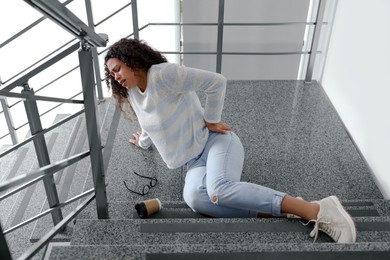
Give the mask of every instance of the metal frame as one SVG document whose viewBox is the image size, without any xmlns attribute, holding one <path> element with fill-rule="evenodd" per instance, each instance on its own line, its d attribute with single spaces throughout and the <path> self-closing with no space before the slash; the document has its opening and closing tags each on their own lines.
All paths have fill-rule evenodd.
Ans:
<svg viewBox="0 0 390 260">
<path fill-rule="evenodd" d="M 57 0 L 23 0 L 27 3 L 53 21 L 69 32 L 74 35 L 82 41 L 86 41 L 92 46 L 97 47 L 101 47 L 106 45 L 106 40 L 97 34 L 73 13 Z"/>
<path fill-rule="evenodd" d="M 35 135 L 43 130 L 40 118 L 36 101 L 29 98 L 23 101 L 25 108 L 31 132 L 31 135 Z M 45 139 L 43 135 L 39 135 L 36 139 L 33 140 L 38 162 L 40 167 L 50 165 L 50 158 Z M 58 194 L 53 176 L 51 175 L 43 178 L 44 186 L 50 209 L 51 208 L 57 207 L 59 203 L 59 199 Z M 59 223 L 63 218 L 61 210 L 56 210 L 52 212 L 52 220 L 55 225 Z M 28 96 L 34 96 L 34 91 L 26 83 L 22 92 Z"/>
<path fill-rule="evenodd" d="M 1 89 L 0 95 L 5 95 L 5 93 L 10 91 L 16 87 L 23 86 L 23 84 L 27 82 L 28 80 L 29 79 L 57 62 L 62 59 L 66 57 L 75 51 L 79 48 L 79 43 L 77 42 L 66 49 L 60 53 L 50 59 L 31 71 L 12 82 L 10 83 L 4 84 L 2 84 L 6 86 Z"/>
<path fill-rule="evenodd" d="M 79 53 L 80 70 L 83 90 L 84 94 L 84 103 L 85 107 L 86 123 L 90 152 L 91 166 L 96 197 L 96 203 L 98 218 L 100 219 L 104 219 L 108 218 L 108 209 L 107 202 L 105 178 L 103 158 L 101 148 L 101 141 L 96 112 L 96 104 L 93 72 L 92 51 L 85 41 L 81 46 Z"/>
<path fill-rule="evenodd" d="M 7 125 L 9 130 L 9 134 L 14 145 L 18 143 L 19 142 L 18 139 L 14 125 L 13 120 L 11 115 L 6 97 L 0 97 L 0 100 L 4 114 Z"/>
<path fill-rule="evenodd" d="M 97 49 L 96 47 L 92 47 L 92 52 L 94 68 L 95 77 L 96 81 L 97 95 L 99 102 L 102 102 L 106 99 L 104 99 L 102 91 L 101 78 L 99 67 L 99 63 Z M 90 28 L 94 31 L 94 25 L 92 7 L 91 0 L 85 0 L 87 14 L 88 24 Z"/>
<path fill-rule="evenodd" d="M 139 39 L 139 31 L 140 31 L 138 23 L 138 15 L 137 0 L 133 0 L 131 1 L 132 9 L 132 13 L 133 31 L 134 37 L 135 39 Z"/>
<path fill-rule="evenodd" d="M 310 53 L 306 72 L 305 79 L 305 83 L 310 84 L 312 80 L 312 76 L 316 58 L 316 49 L 317 51 L 319 41 L 322 24 L 322 23 L 324 16 L 326 4 L 326 0 L 319 0 L 316 18 L 315 27 L 314 29 L 312 41 L 310 49 Z"/>
<path fill-rule="evenodd" d="M 224 19 L 224 7 L 225 1 L 223 0 L 219 0 L 218 17 L 217 39 L 217 52 L 216 71 L 217 73 L 221 73 L 222 69 L 222 57 L 223 39 L 223 33 L 224 25 L 223 27 Z"/>
<path fill-rule="evenodd" d="M 23 141 L 13 146 L 0 154 L 0 158 L 8 154 L 26 144 L 38 137 L 39 135 L 43 135 L 48 132 L 59 126 L 72 119 L 78 116 L 83 113 L 84 113 L 84 109 L 81 110 L 61 120 L 54 124 L 50 127 L 44 129 L 40 132 L 35 135 L 31 136 Z"/>
<path fill-rule="evenodd" d="M 29 249 L 18 258 L 19 259 L 29 259 L 34 255 L 48 243 L 49 243 L 52 238 L 57 234 L 71 221 L 92 201 L 95 197 L 95 194 L 92 194 L 82 203 L 73 211 L 67 216 L 51 230 L 46 234 Z"/>
<path fill-rule="evenodd" d="M 45 15 L 34 22 L 17 33 L 5 41 L 0 44 L 0 48 L 2 48 L 29 30 L 37 25 L 41 22 L 46 19 Z M 69 0 L 63 3 L 65 6 L 74 1 L 75 0 Z"/>
<path fill-rule="evenodd" d="M 26 220 L 4 231 L 4 235 L 13 231 L 34 221 L 46 215 L 51 213 L 55 210 L 58 210 L 59 208 L 63 208 L 63 207 L 80 199 L 94 192 L 95 191 L 93 187 L 92 189 L 91 189 L 76 196 L 64 202 L 59 204 L 57 207 L 46 210 L 37 215 Z"/>
<path fill-rule="evenodd" d="M 12 260 L 11 253 L 10 253 L 8 245 L 0 223 L 0 254 L 2 258 L 2 259 L 7 260 Z"/>
<path fill-rule="evenodd" d="M 1 193 L 8 190 L 9 189 L 24 183 L 28 182 L 37 178 L 51 175 L 58 171 L 59 171 L 77 162 L 90 155 L 90 151 L 88 151 L 73 156 L 68 158 L 46 166 L 39 169 L 33 172 L 15 177 L 0 184 L 0 193 Z"/>
<path fill-rule="evenodd" d="M 40 169 L 35 172 L 19 176 L 0 184 L 0 192 L 22 185 L 0 197 L 1 200 L 43 179 L 47 198 L 49 203 L 50 209 L 12 227 L 5 231 L 0 230 L 1 255 L 7 259 L 11 257 L 4 235 L 45 215 L 51 214 L 55 227 L 23 255 L 21 258 L 28 258 L 34 254 L 48 242 L 55 234 L 64 230 L 66 224 L 70 221 L 87 205 L 96 197 L 96 201 L 98 218 L 108 218 L 108 212 L 104 168 L 100 136 L 96 113 L 96 100 L 95 83 L 93 69 L 93 47 L 107 45 L 107 35 L 97 35 L 72 13 L 56 0 L 49 0 L 45 2 L 38 0 L 25 1 L 37 8 L 53 20 L 82 40 L 81 47 L 79 43 L 73 45 L 31 71 L 10 83 L 0 90 L 0 95 L 24 98 L 24 104 L 32 137 L 1 154 L 3 156 L 28 142 L 33 141 Z M 90 149 L 87 153 L 80 154 L 51 165 L 44 135 L 45 131 L 42 126 L 36 100 L 42 100 L 56 102 L 83 103 L 85 107 L 83 111 L 86 115 L 87 131 Z M 70 100 L 59 98 L 37 96 L 28 84 L 30 78 L 80 48 L 79 58 L 84 100 Z M 54 173 L 90 155 L 94 189 L 73 198 L 60 204 L 53 176 Z M 89 199 L 78 207 L 75 212 L 63 218 L 61 208 L 65 205 L 75 201 L 91 192 L 95 192 Z M 24 86 L 21 94 L 9 92 L 19 86 Z M 72 115 L 64 120 L 60 120 L 61 124 L 76 116 Z M 51 127 L 48 131 L 54 129 Z"/>
</svg>

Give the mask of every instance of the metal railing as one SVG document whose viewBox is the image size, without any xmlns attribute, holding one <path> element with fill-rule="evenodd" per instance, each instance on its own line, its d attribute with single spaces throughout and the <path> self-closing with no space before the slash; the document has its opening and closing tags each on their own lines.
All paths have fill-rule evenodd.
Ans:
<svg viewBox="0 0 390 260">
<path fill-rule="evenodd" d="M 105 46 L 107 40 L 103 35 L 99 35 L 94 32 L 94 28 L 106 21 L 129 6 L 132 7 L 133 33 L 125 37 L 139 38 L 139 32 L 151 26 L 217 26 L 217 48 L 215 52 L 186 52 L 182 50 L 178 51 L 161 51 L 165 54 L 205 54 L 216 55 L 216 72 L 221 72 L 223 55 L 310 55 L 306 71 L 305 82 L 310 83 L 312 78 L 313 69 L 318 46 L 318 42 L 326 1 L 318 0 L 318 11 L 314 22 L 246 23 L 224 23 L 224 0 L 219 0 L 218 17 L 218 23 L 149 23 L 140 28 L 138 24 L 137 0 L 133 0 L 99 22 L 95 24 L 93 20 L 90 0 L 85 0 L 87 9 L 88 25 L 85 24 L 65 7 L 69 3 L 74 0 L 69 0 L 62 4 L 56 0 L 23 0 L 44 14 L 44 16 L 7 40 L 0 44 L 0 48 L 4 46 L 45 19 L 49 18 L 74 35 L 80 41 L 71 45 L 74 39 L 34 64 L 2 83 L 3 87 L 0 91 L 1 102 L 9 130 L 14 146 L 0 154 L 0 158 L 33 140 L 40 168 L 32 173 L 19 176 L 0 184 L 0 192 L 8 192 L 0 196 L 0 201 L 18 192 L 39 181 L 43 180 L 49 203 L 50 209 L 43 212 L 15 226 L 3 231 L 0 224 L 0 255 L 5 259 L 12 259 L 5 237 L 6 234 L 46 215 L 51 214 L 53 219 L 54 227 L 19 258 L 24 259 L 30 258 L 42 248 L 89 204 L 92 200 L 96 200 L 98 219 L 108 218 L 108 214 L 101 141 L 97 125 L 96 110 L 96 101 L 102 99 L 98 56 L 108 50 L 106 48 L 98 54 L 96 48 Z M 283 52 L 223 52 L 223 30 L 225 26 L 284 26 L 299 24 L 314 26 L 314 30 L 309 51 Z M 42 89 L 76 69 L 80 68 L 84 100 L 73 100 L 78 94 L 68 99 L 40 96 L 29 87 L 28 79 L 37 74 L 77 50 L 79 54 L 79 65 L 42 87 Z M 89 145 L 89 150 L 55 163 L 50 162 L 45 141 L 44 134 L 78 116 L 85 112 Z M 90 157 L 94 188 L 64 202 L 59 201 L 56 188 L 53 179 L 53 174 L 88 156 Z M 83 109 L 59 121 L 48 128 L 43 129 L 40 120 L 41 116 L 38 112 L 36 105 L 37 100 L 66 103 L 83 104 Z M 10 115 L 6 97 L 14 97 L 22 99 L 28 116 L 28 122 L 23 125 L 29 124 L 32 136 L 19 143 L 15 133 L 16 129 Z M 62 216 L 61 208 L 86 196 L 88 198 L 66 217 Z M 38 64 L 70 44 L 70 46 L 40 65 Z M 21 93 L 10 92 L 17 87 L 24 87 Z M 95 86 L 97 86 L 97 99 Z M 26 72 L 35 66 L 30 72 Z M 26 71 L 25 75 L 19 76 Z"/>
<path fill-rule="evenodd" d="M 55 56 L 21 76 L 16 76 L 5 82 L 0 92 L 2 97 L 15 97 L 23 100 L 31 133 L 31 137 L 22 142 L 15 145 L 1 154 L 1 157 L 15 150 L 29 142 L 33 141 L 40 169 L 34 172 L 18 176 L 0 184 L 0 193 L 7 192 L 0 197 L 2 200 L 22 190 L 39 181 L 43 181 L 50 209 L 43 212 L 4 231 L 0 229 L 0 253 L 4 259 L 11 259 L 11 255 L 4 235 L 46 215 L 51 213 L 54 228 L 19 258 L 23 259 L 30 258 L 49 242 L 52 237 L 59 232 L 63 231 L 65 226 L 85 207 L 95 198 L 98 218 L 108 218 L 108 214 L 101 141 L 97 123 L 95 79 L 93 59 L 93 48 L 106 46 L 107 40 L 106 35 L 98 35 L 58 1 L 24 0 L 28 3 L 78 38 L 79 42 L 73 44 Z M 49 97 L 36 95 L 33 89 L 28 84 L 29 79 L 72 53 L 78 49 L 79 63 L 84 99 L 79 100 Z M 85 112 L 87 132 L 89 144 L 89 150 L 55 163 L 51 163 L 44 134 L 77 116 Z M 54 180 L 53 174 L 81 160 L 88 156 L 90 157 L 94 188 L 64 202 L 60 202 Z M 84 104 L 84 109 L 60 121 L 47 129 L 43 130 L 37 105 L 37 100 L 54 102 Z M 87 200 L 82 203 L 70 214 L 63 218 L 61 208 L 88 195 Z M 10 92 L 19 87 L 23 87 L 22 93 Z"/>
</svg>

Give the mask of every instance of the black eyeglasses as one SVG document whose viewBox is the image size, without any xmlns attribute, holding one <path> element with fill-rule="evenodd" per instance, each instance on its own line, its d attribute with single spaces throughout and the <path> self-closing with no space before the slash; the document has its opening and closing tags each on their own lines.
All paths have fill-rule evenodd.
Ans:
<svg viewBox="0 0 390 260">
<path fill-rule="evenodd" d="M 133 173 L 138 176 L 142 178 L 149 179 L 150 181 L 150 183 L 144 186 L 142 190 L 142 193 L 134 191 L 128 188 L 126 181 L 123 181 L 125 186 L 129 191 L 142 196 L 146 195 L 150 190 L 152 187 L 156 186 L 157 182 L 157 178 L 150 177 L 141 175 L 134 171 Z"/>
</svg>

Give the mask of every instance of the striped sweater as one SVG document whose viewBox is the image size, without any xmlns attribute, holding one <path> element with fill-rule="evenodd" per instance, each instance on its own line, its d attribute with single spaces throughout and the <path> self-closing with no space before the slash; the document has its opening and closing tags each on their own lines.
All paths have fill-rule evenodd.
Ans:
<svg viewBox="0 0 390 260">
<path fill-rule="evenodd" d="M 170 169 L 178 168 L 201 153 L 206 143 L 209 133 L 204 121 L 215 123 L 221 121 L 221 117 L 226 87 L 226 81 L 225 77 L 219 74 L 169 63 L 161 63 L 163 64 L 153 65 L 149 70 L 147 76 L 147 86 L 145 92 L 141 92 L 138 87 L 128 90 L 129 100 L 137 116 L 142 132 L 139 143 L 140 147 L 146 149 L 153 143 L 164 161 Z M 195 91 L 203 91 L 207 97 L 203 109 Z"/>
</svg>

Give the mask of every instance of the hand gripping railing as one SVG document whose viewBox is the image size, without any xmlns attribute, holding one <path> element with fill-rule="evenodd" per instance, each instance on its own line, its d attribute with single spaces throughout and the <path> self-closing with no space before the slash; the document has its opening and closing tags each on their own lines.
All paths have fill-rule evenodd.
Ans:
<svg viewBox="0 0 390 260">
<path fill-rule="evenodd" d="M 25 98 L 24 103 L 32 137 L 26 141 L 33 141 L 40 167 L 38 171 L 11 179 L 0 185 L 0 194 L 17 186 L 20 186 L 0 197 L 1 200 L 38 181 L 43 180 L 49 204 L 50 209 L 3 232 L 0 225 L 0 254 L 3 259 L 11 259 L 11 255 L 6 242 L 4 234 L 12 231 L 46 214 L 51 214 L 55 227 L 24 254 L 20 258 L 29 258 L 41 248 L 57 233 L 63 230 L 66 224 L 74 218 L 92 199 L 96 198 L 97 215 L 99 219 L 108 218 L 105 178 L 101 142 L 96 113 L 96 101 L 92 47 L 104 47 L 108 40 L 106 35 L 98 35 L 62 4 L 56 0 L 24 0 L 29 4 L 80 39 L 80 43 L 74 44 L 59 54 L 2 88 L 0 92 L 2 96 Z M 53 164 L 50 161 L 46 143 L 43 133 L 48 131 L 42 128 L 37 106 L 36 100 L 75 103 L 83 103 L 84 107 L 89 145 L 89 151 Z M 81 43 L 81 47 L 78 52 L 84 100 L 70 100 L 58 98 L 37 96 L 27 83 L 29 79 L 43 70 L 65 57 L 79 48 Z M 53 173 L 80 160 L 86 156 L 90 156 L 94 189 L 60 204 L 53 176 Z M 63 219 L 61 207 L 91 193 L 94 193 L 72 213 Z M 15 88 L 23 86 L 21 94 L 10 91 Z M 16 145 L 4 153 L 5 154 L 22 145 Z M 71 116 L 60 122 L 64 123 L 75 116 Z"/>
</svg>

